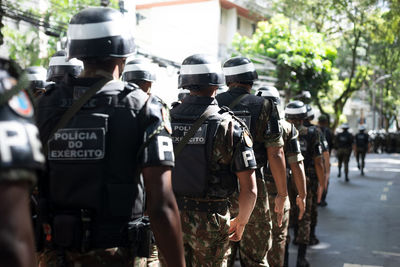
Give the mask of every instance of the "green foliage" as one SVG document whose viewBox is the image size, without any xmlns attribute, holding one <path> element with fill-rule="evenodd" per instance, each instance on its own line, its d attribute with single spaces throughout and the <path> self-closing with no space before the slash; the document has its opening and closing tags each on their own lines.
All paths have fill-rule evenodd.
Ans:
<svg viewBox="0 0 400 267">
<path fill-rule="evenodd" d="M 30 0 L 12 1 L 12 8 L 22 10 L 27 14 L 36 18 L 44 21 L 52 26 L 49 28 L 40 28 L 32 26 L 28 28 L 20 27 L 16 30 L 6 26 L 1 29 L 4 36 L 4 41 L 9 51 L 11 59 L 15 60 L 24 67 L 39 65 L 46 67 L 48 66 L 49 58 L 57 51 L 57 45 L 66 34 L 68 23 L 72 16 L 84 8 L 91 6 L 100 6 L 100 0 L 48 0 L 48 9 L 41 11 L 37 7 L 33 8 Z M 114 8 L 118 8 L 118 0 L 110 0 L 110 6 Z M 44 32 L 48 32 L 52 35 L 59 35 L 59 37 L 45 35 Z"/>
<path fill-rule="evenodd" d="M 336 49 L 326 42 L 322 34 L 310 31 L 305 27 L 292 22 L 287 18 L 281 15 L 277 15 L 269 21 L 260 22 L 256 31 L 251 38 L 236 36 L 233 43 L 234 48 L 240 53 L 250 56 L 264 55 L 276 60 L 277 70 L 275 74 L 278 79 L 277 86 L 279 90 L 285 90 L 287 96 L 292 96 L 306 90 L 310 91 L 312 95 L 316 97 L 319 91 L 329 92 L 329 83 L 333 78 L 335 71 L 333 67 L 333 62 L 337 56 Z"/>
</svg>

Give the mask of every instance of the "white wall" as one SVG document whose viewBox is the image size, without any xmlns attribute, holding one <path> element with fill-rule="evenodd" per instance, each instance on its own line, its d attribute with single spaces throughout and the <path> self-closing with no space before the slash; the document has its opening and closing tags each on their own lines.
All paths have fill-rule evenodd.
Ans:
<svg viewBox="0 0 400 267">
<path fill-rule="evenodd" d="M 141 21 L 136 29 L 136 39 L 138 44 L 150 53 L 180 63 L 188 56 L 197 53 L 203 53 L 218 57 L 218 34 L 220 19 L 219 0 L 213 0 L 204 2 L 185 4 L 157 7 L 145 10 L 136 10 L 141 14 L 147 18 Z"/>
</svg>

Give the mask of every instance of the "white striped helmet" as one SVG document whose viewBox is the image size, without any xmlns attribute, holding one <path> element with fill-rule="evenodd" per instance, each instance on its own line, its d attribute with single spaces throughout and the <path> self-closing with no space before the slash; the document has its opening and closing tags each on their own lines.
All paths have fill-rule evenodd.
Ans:
<svg viewBox="0 0 400 267">
<path fill-rule="evenodd" d="M 126 57 L 132 55 L 135 51 L 135 45 L 131 27 L 125 23 L 123 15 L 118 11 L 114 9 L 106 7 L 88 7 L 73 16 L 69 24 L 67 34 L 68 39 L 67 44 L 68 58 L 76 58 L 80 59 L 89 58 Z"/>
<path fill-rule="evenodd" d="M 223 68 L 223 72 L 225 76 L 226 82 L 228 84 L 234 82 L 243 83 L 247 83 L 251 84 L 258 79 L 258 75 L 255 69 L 255 67 L 251 60 L 245 57 L 241 56 L 237 56 L 229 59 L 224 63 Z"/>
<path fill-rule="evenodd" d="M 263 86 L 265 87 L 260 87 L 256 93 L 257 96 L 260 96 L 266 99 L 271 99 L 277 106 L 281 102 L 279 93 L 277 89 L 273 86 Z"/>
<path fill-rule="evenodd" d="M 33 90 L 34 89 L 41 88 L 45 88 L 46 84 L 46 80 L 47 70 L 44 68 L 40 66 L 32 66 L 27 68 L 26 67 L 26 71 L 28 79 L 30 82 L 29 88 Z"/>
<path fill-rule="evenodd" d="M 221 67 L 220 63 L 216 59 L 211 56 L 206 55 L 202 54 L 196 54 L 186 58 L 182 63 L 178 79 L 178 88 L 182 88 L 192 90 L 197 86 L 215 85 L 219 86 L 225 84 L 225 79 Z"/>
<path fill-rule="evenodd" d="M 78 77 L 81 72 L 83 69 L 83 62 L 75 58 L 73 58 L 69 60 L 67 58 L 67 53 L 62 50 L 57 52 L 50 58 L 49 67 L 47 71 L 47 81 L 52 81 L 57 82 L 55 81 L 59 80 L 67 74 L 69 74 L 74 77 Z"/>
<path fill-rule="evenodd" d="M 306 106 L 302 101 L 296 100 L 291 102 L 286 106 L 285 111 L 285 118 L 288 119 L 300 119 L 302 120 L 307 118 L 307 110 Z"/>
<path fill-rule="evenodd" d="M 134 80 L 143 80 L 151 82 L 154 82 L 156 79 L 155 68 L 155 64 L 154 64 L 149 60 L 145 58 L 139 58 L 131 60 L 125 64 L 124 70 L 122 74 L 122 80 L 130 82 Z"/>
</svg>

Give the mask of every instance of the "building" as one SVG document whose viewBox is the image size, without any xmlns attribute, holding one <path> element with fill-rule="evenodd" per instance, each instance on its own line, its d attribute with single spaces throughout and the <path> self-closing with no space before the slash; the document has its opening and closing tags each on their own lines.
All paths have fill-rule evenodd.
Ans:
<svg viewBox="0 0 400 267">
<path fill-rule="evenodd" d="M 231 55 L 231 45 L 233 38 L 236 33 L 250 37 L 254 33 L 258 21 L 264 19 L 261 15 L 250 10 L 232 0 L 136 0 L 136 7 L 137 17 L 135 32 L 138 49 L 144 53 L 172 61 L 179 65 L 187 56 L 198 53 L 208 54 L 218 58 L 223 61 Z M 170 66 L 169 69 L 161 68 L 160 73 L 152 91 L 168 103 L 175 101 L 178 93 L 177 86 L 177 68 L 175 72 Z"/>
</svg>

